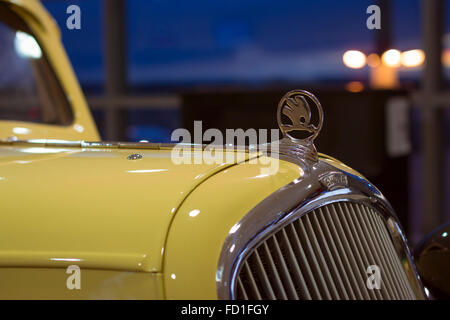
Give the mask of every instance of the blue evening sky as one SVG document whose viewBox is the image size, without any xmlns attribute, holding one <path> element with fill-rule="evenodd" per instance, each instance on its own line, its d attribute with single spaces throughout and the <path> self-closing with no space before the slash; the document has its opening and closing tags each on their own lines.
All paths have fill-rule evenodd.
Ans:
<svg viewBox="0 0 450 320">
<path fill-rule="evenodd" d="M 355 75 L 364 75 L 368 70 L 349 70 L 342 65 L 341 58 L 343 52 L 348 49 L 359 49 L 369 54 L 373 49 L 374 31 L 366 29 L 366 8 L 376 2 L 367 0 L 319 0 L 313 1 L 285 0 L 128 0 L 127 7 L 128 80 L 132 84 L 166 84 L 224 82 L 298 81 L 343 78 Z M 85 84 L 101 84 L 103 80 L 102 49 L 103 39 L 102 0 L 84 0 L 54 1 L 43 1 L 45 6 L 55 18 L 62 31 L 63 41 L 78 77 Z M 402 50 L 420 48 L 420 0 L 393 0 L 393 46 Z M 66 7 L 72 3 L 81 7 L 81 30 L 67 30 L 66 25 Z M 447 12 L 450 6 L 447 2 Z"/>
</svg>

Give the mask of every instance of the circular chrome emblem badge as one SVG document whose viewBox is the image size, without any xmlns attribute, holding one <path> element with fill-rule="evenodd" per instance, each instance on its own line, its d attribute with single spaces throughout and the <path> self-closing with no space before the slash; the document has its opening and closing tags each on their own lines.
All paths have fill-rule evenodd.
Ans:
<svg viewBox="0 0 450 320">
<path fill-rule="evenodd" d="M 278 125 L 284 137 L 288 138 L 295 142 L 310 144 L 318 135 L 322 127 L 323 121 L 323 111 L 319 100 L 310 92 L 302 90 L 294 90 L 285 94 L 278 104 L 277 117 Z M 311 123 L 311 110 L 309 105 L 307 99 L 311 100 L 314 104 L 318 113 L 318 123 L 316 124 Z M 294 132 L 304 132 L 311 133 L 305 138 L 297 138 L 293 136 Z M 289 123 L 285 123 L 288 121 L 282 121 L 289 119 Z"/>
</svg>

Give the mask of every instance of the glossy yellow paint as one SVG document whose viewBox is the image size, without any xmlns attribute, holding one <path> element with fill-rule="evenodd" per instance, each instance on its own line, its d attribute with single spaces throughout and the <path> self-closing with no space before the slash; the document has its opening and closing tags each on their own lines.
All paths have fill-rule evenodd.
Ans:
<svg viewBox="0 0 450 320">
<path fill-rule="evenodd" d="M 22 17 L 34 34 L 43 52 L 45 52 L 50 64 L 53 68 L 56 76 L 60 83 L 66 95 L 73 112 L 74 120 L 71 125 L 65 126 L 43 124 L 14 121 L 0 121 L 0 139 L 4 139 L 8 137 L 15 136 L 21 140 L 41 138 L 52 139 L 79 140 L 89 140 L 96 141 L 100 138 L 96 127 L 70 63 L 61 43 L 58 27 L 39 1 L 33 0 L 0 0 L 0 2 L 5 2 L 10 3 L 13 9 Z M 15 130 L 15 128 L 25 128 L 28 130 Z"/>
<path fill-rule="evenodd" d="M 178 165 L 174 163 L 171 150 L 147 150 L 37 147 L 31 144 L 18 146 L 0 146 L 0 194 L 7 195 L 7 201 L 0 201 L 0 266 L 33 267 L 63 267 L 74 260 L 81 268 L 114 269 L 133 271 L 160 272 L 162 268 L 162 257 L 167 230 L 178 207 L 189 193 L 210 176 L 234 164 L 222 163 L 218 164 Z M 128 160 L 127 156 L 134 153 L 142 154 L 142 160 Z"/>
<path fill-rule="evenodd" d="M 217 289 L 215 279 L 219 257 L 222 249 L 223 244 L 232 227 L 238 222 L 255 206 L 275 191 L 296 179 L 301 179 L 304 173 L 301 168 L 290 162 L 279 160 L 279 171 L 263 176 L 258 165 L 242 164 L 228 168 L 213 176 L 196 188 L 183 203 L 176 215 L 169 232 L 164 259 L 164 278 L 165 298 L 170 299 L 217 299 Z M 321 153 L 319 159 L 339 169 L 362 178 L 358 172 L 337 160 Z M 269 161 L 277 161 L 275 158 Z"/>
<path fill-rule="evenodd" d="M 361 178 L 365 180 L 367 180 L 362 174 L 350 167 L 346 165 L 337 159 L 328 155 L 323 154 L 319 153 L 320 160 L 329 164 L 341 170 L 349 173 L 353 175 Z"/>
<path fill-rule="evenodd" d="M 47 299 L 57 300 L 86 299 L 104 300 L 105 299 L 131 299 L 135 300 L 142 299 L 158 300 L 163 299 L 162 292 L 162 275 L 158 273 L 128 272 L 109 270 L 80 269 L 80 289 L 75 288 L 69 289 L 67 285 L 67 281 L 71 274 L 66 273 L 66 269 L 42 268 L 0 268 L 0 277 L 1 281 L 0 300 L 29 299 L 34 299 L 38 300 Z M 70 278 L 68 284 L 72 283 Z"/>
<path fill-rule="evenodd" d="M 32 143 L 0 146 L 0 194 L 7 195 L 7 200 L 0 203 L 0 276 L 10 279 L 7 286 L 16 287 L 16 298 L 99 298 L 98 293 L 105 284 L 123 277 L 123 293 L 117 284 L 110 296 L 126 298 L 150 298 L 149 294 L 136 296 L 140 289 L 137 279 L 144 279 L 151 292 L 158 289 L 158 298 L 216 298 L 215 274 L 219 255 L 224 240 L 233 225 L 244 217 L 247 212 L 271 193 L 303 175 L 302 169 L 294 164 L 280 160 L 278 172 L 262 173 L 262 169 L 270 167 L 269 161 L 278 161 L 267 157 L 255 164 L 237 163 L 174 165 L 172 149 L 157 150 L 106 148 L 43 147 Z M 75 263 L 90 274 L 87 285 L 90 289 L 78 294 L 67 292 L 61 283 L 62 274 L 67 266 Z M 44 277 L 48 286 L 39 285 L 40 294 L 32 284 L 18 279 L 28 279 L 23 270 L 30 270 L 30 275 Z M 161 274 L 161 280 L 156 282 L 137 274 Z M 139 152 L 143 157 L 139 160 L 127 160 L 128 155 Z"/>
<path fill-rule="evenodd" d="M 225 239 L 233 226 L 244 217 L 247 212 L 273 192 L 303 175 L 302 169 L 293 163 L 280 160 L 278 171 L 271 174 L 261 174 L 261 166 L 256 164 L 243 164 L 228 168 L 213 176 L 197 187 L 183 203 L 177 213 L 169 232 L 164 260 L 164 279 L 165 295 L 167 299 L 217 299 L 215 276 L 220 253 Z M 275 159 L 266 159 L 272 161 L 278 161 Z"/>
<path fill-rule="evenodd" d="M 280 161 L 278 172 L 262 173 L 263 164 L 233 163 L 190 164 L 177 165 L 172 161 L 170 149 L 155 150 L 143 149 L 54 147 L 23 143 L 11 145 L 0 144 L 0 275 L 0 298 L 29 299 L 99 299 L 103 298 L 138 299 L 216 298 L 215 272 L 223 243 L 232 226 L 244 217 L 247 212 L 266 197 L 303 174 L 301 168 L 289 162 Z M 66 127 L 18 122 L 0 121 L 0 139 L 22 132 L 18 139 L 98 140 L 99 136 L 81 91 L 60 42 L 58 29 L 38 1 L 30 0 L 0 0 L 11 3 L 32 29 L 49 59 L 73 109 L 75 120 L 73 124 Z M 65 268 L 74 263 L 82 269 L 82 287 L 80 291 L 67 289 Z M 329 163 L 350 172 L 355 172 L 332 158 L 323 158 Z M 127 160 L 128 155 L 138 153 L 144 157 L 139 160 Z M 263 157 L 264 163 L 277 160 Z M 246 153 L 241 153 L 245 159 L 251 156 Z M 18 127 L 27 130 L 13 130 Z"/>
</svg>

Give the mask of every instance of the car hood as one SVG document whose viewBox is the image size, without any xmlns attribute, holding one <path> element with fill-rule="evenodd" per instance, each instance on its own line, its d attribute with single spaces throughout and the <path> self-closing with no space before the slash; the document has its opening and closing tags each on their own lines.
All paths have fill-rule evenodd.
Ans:
<svg viewBox="0 0 450 320">
<path fill-rule="evenodd" d="M 21 145 L 0 146 L 0 262 L 0 266 L 21 266 L 62 267 L 73 263 L 85 268 L 117 269 L 156 272 L 161 270 L 165 239 L 173 217 L 178 207 L 192 190 L 210 176 L 235 164 L 229 163 L 197 164 L 193 165 L 177 164 L 171 161 L 171 148 L 154 150 L 110 148 L 41 147 L 26 143 Z M 136 160 L 128 160 L 131 154 L 139 154 L 143 158 Z"/>
</svg>

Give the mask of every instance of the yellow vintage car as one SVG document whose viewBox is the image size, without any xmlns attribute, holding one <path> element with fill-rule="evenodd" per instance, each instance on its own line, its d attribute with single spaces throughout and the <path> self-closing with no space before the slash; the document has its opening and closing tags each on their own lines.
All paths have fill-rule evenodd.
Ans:
<svg viewBox="0 0 450 320">
<path fill-rule="evenodd" d="M 178 163 L 175 158 L 205 152 L 205 145 L 184 145 L 181 153 L 174 153 L 178 144 L 102 142 L 83 95 L 61 43 L 59 30 L 49 15 L 37 0 L 0 0 L 1 65 L 16 63 L 23 72 L 17 77 L 2 75 L 0 120 L 0 299 L 425 299 L 426 295 L 396 215 L 383 195 L 360 174 L 337 160 L 316 152 L 313 142 L 323 124 L 323 113 L 319 102 L 312 94 L 301 90 L 291 91 L 280 100 L 277 116 L 284 138 L 267 152 L 237 147 L 222 149 L 233 161 Z M 311 124 L 311 111 L 318 113 L 318 123 Z M 306 138 L 294 137 L 297 130 L 309 134 Z M 276 162 L 276 170 L 263 170 Z"/>
</svg>

